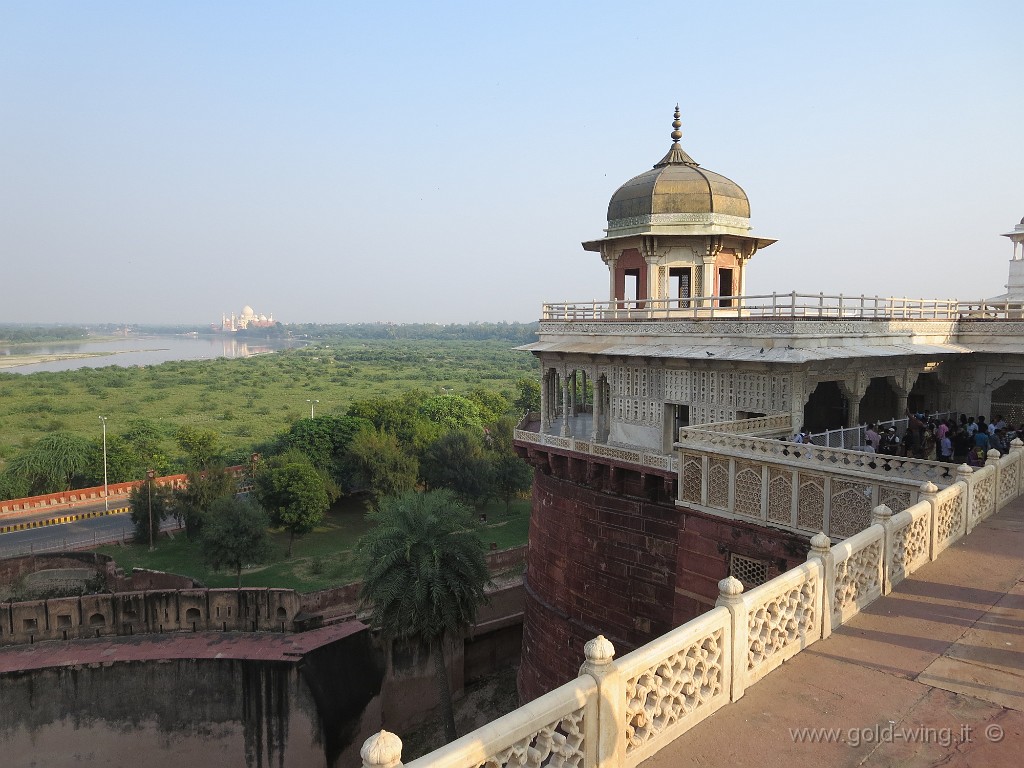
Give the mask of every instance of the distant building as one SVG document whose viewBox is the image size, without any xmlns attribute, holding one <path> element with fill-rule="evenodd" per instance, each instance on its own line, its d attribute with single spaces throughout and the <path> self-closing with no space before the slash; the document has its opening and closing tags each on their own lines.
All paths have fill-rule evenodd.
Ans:
<svg viewBox="0 0 1024 768">
<path fill-rule="evenodd" d="M 256 314 L 252 307 L 246 305 L 239 314 L 232 312 L 230 315 L 222 314 L 220 331 L 225 332 L 235 332 L 239 330 L 247 330 L 253 328 L 266 328 L 274 326 L 275 322 L 272 315 Z"/>
</svg>

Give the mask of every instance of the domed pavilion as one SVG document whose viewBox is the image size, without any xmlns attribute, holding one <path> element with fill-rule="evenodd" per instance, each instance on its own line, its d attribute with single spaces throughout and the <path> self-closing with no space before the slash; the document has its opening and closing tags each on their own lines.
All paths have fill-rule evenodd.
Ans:
<svg viewBox="0 0 1024 768">
<path fill-rule="evenodd" d="M 742 187 L 724 176 L 703 168 L 680 146 L 681 132 L 680 110 L 677 104 L 674 115 L 671 146 L 665 156 L 649 170 L 629 180 L 617 189 L 608 204 L 606 237 L 582 243 L 585 250 L 599 252 L 609 269 L 609 300 L 638 301 L 653 308 L 687 306 L 691 297 L 710 296 L 729 297 L 744 294 L 746 262 L 759 250 L 776 241 L 751 235 L 749 201 Z M 718 300 L 718 306 L 730 306 L 728 297 Z"/>
</svg>

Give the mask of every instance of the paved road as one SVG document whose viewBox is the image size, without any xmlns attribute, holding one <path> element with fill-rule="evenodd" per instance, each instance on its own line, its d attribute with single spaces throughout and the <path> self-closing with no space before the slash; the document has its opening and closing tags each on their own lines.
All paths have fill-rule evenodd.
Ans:
<svg viewBox="0 0 1024 768">
<path fill-rule="evenodd" d="M 70 523 L 8 533 L 0 535 L 0 558 L 9 557 L 36 551 L 57 551 L 63 549 L 77 549 L 90 548 L 96 544 L 116 539 L 130 539 L 134 533 L 130 518 L 126 513 L 92 518 Z M 172 519 L 164 521 L 163 530 L 177 529 L 177 522 Z"/>
</svg>

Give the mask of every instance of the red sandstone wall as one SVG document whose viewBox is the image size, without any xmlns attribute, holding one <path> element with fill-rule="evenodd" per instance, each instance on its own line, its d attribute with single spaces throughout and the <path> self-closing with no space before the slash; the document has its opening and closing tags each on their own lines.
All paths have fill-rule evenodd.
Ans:
<svg viewBox="0 0 1024 768">
<path fill-rule="evenodd" d="M 583 643 L 600 633 L 605 635 L 622 655 L 672 627 L 679 513 L 674 508 L 634 498 L 604 494 L 539 472 L 535 473 L 526 576 L 527 594 L 523 633 L 523 660 L 520 670 L 519 686 L 521 698 L 528 701 L 576 676 L 583 657 Z"/>
<path fill-rule="evenodd" d="M 651 490 L 650 478 L 645 485 L 638 472 L 618 472 L 617 486 L 623 495 L 608 493 L 558 478 L 560 465 L 556 459 L 553 474 L 535 473 L 527 565 L 522 661 L 518 681 L 521 700 L 529 701 L 577 676 L 585 642 L 602 633 L 614 644 L 619 657 L 711 608 L 718 594 L 717 582 L 727 575 L 731 552 L 769 561 L 769 578 L 804 561 L 808 544 L 795 535 L 678 508 L 668 495 L 663 502 L 649 501 L 640 493 Z M 580 476 L 569 467 L 564 475 L 580 481 Z M 604 487 L 599 476 L 591 484 Z"/>
</svg>

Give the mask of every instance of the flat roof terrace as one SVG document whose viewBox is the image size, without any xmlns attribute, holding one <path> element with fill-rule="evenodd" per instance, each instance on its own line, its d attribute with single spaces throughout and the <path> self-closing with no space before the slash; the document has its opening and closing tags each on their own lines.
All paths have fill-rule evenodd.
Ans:
<svg viewBox="0 0 1024 768">
<path fill-rule="evenodd" d="M 921 356 L 937 359 L 980 352 L 1017 353 L 1024 351 L 1024 308 L 1021 304 L 875 297 L 852 297 L 794 293 L 736 297 L 710 297 L 544 304 L 538 332 L 539 341 L 519 348 L 537 354 L 557 354 L 799 364 L 837 359 Z"/>
</svg>

